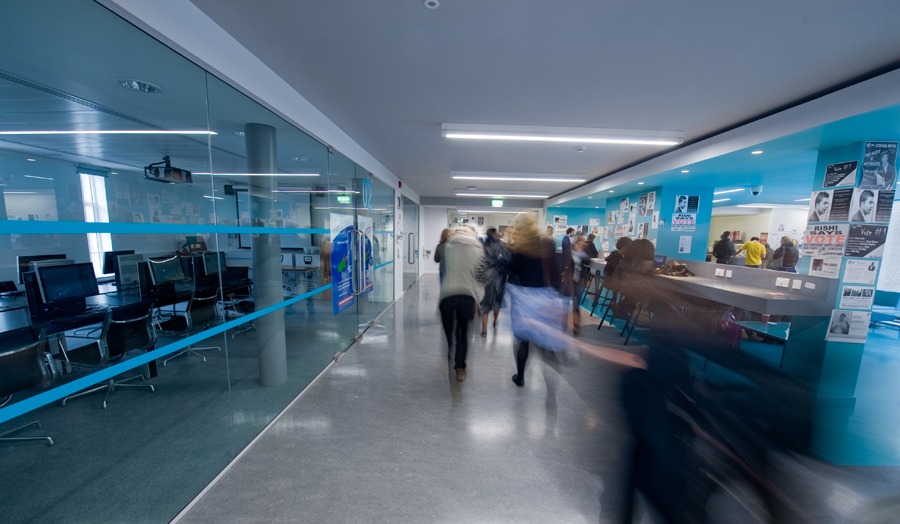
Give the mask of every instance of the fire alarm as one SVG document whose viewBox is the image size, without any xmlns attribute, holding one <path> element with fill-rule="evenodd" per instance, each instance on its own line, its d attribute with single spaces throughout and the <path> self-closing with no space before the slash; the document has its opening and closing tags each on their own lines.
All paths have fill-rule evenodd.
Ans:
<svg viewBox="0 0 900 524">
<path fill-rule="evenodd" d="M 398 181 L 398 188 L 402 188 L 402 181 Z"/>
</svg>

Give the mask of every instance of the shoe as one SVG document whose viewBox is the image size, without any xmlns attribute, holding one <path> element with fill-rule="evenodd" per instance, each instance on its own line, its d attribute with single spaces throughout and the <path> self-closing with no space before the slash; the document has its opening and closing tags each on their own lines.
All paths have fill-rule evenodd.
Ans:
<svg viewBox="0 0 900 524">
<path fill-rule="evenodd" d="M 524 380 L 519 379 L 517 374 L 512 375 L 512 381 L 519 387 L 523 387 L 524 385 Z"/>
<path fill-rule="evenodd" d="M 456 377 L 457 381 L 464 381 L 466 378 L 466 370 L 461 368 L 458 368 L 454 371 L 456 371 Z"/>
<path fill-rule="evenodd" d="M 481 333 L 481 337 L 487 337 L 487 331 L 482 331 Z"/>
</svg>

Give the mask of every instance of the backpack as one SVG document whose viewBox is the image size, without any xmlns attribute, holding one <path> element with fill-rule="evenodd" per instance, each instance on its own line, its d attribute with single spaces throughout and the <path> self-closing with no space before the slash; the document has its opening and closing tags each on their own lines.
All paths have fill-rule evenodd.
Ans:
<svg viewBox="0 0 900 524">
<path fill-rule="evenodd" d="M 713 251 L 713 255 L 717 258 L 724 258 L 728 255 L 725 252 L 726 248 L 724 240 L 719 240 L 714 244 Z"/>
</svg>

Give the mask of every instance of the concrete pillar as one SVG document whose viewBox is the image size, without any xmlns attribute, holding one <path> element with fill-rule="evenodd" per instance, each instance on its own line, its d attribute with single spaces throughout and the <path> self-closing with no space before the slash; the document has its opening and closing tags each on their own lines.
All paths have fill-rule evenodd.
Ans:
<svg viewBox="0 0 900 524">
<path fill-rule="evenodd" d="M 283 300 L 281 248 L 280 234 L 254 234 L 251 246 L 255 302 L 257 311 L 279 303 Z M 260 384 L 265 387 L 279 386 L 287 381 L 287 367 L 284 310 L 280 309 L 256 320 Z M 277 168 L 276 143 L 276 128 L 261 124 L 245 124 L 245 137 L 248 173 L 275 173 Z M 270 211 L 277 209 L 276 199 L 277 177 L 251 176 L 249 182 L 251 226 L 267 224 L 271 217 Z"/>
</svg>

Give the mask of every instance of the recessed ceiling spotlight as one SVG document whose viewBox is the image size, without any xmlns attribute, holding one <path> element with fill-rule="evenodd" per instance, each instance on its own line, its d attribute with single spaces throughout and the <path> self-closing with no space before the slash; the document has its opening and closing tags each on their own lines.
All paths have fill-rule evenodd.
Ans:
<svg viewBox="0 0 900 524">
<path fill-rule="evenodd" d="M 758 154 L 762 154 L 764 152 L 761 150 L 754 150 L 756 151 L 752 151 L 751 154 L 758 155 Z"/>
<path fill-rule="evenodd" d="M 425 7 L 429 9 L 437 9 L 440 5 L 438 0 L 425 0 L 424 3 Z"/>
<path fill-rule="evenodd" d="M 118 172 L 110 172 L 110 174 L 114 174 L 112 175 L 118 174 Z"/>
<path fill-rule="evenodd" d="M 613 193 L 614 191 L 613 190 L 609 190 L 609 193 Z"/>
<path fill-rule="evenodd" d="M 597 206 L 595 206 L 595 209 L 599 209 L 599 207 Z"/>
<path fill-rule="evenodd" d="M 638 185 L 644 185 L 644 182 L 638 182 Z"/>
<path fill-rule="evenodd" d="M 589 196 L 588 199 L 592 199 L 594 197 Z"/>
<path fill-rule="evenodd" d="M 472 191 L 477 190 L 477 186 L 467 186 L 466 190 Z"/>
<path fill-rule="evenodd" d="M 144 93 L 157 93 L 162 91 L 160 87 L 150 83 L 132 79 L 116 79 L 114 82 L 124 88 Z"/>
<path fill-rule="evenodd" d="M 301 158 L 297 156 L 288 157 L 293 161 L 299 161 L 300 159 Z"/>
<path fill-rule="evenodd" d="M 684 173 L 688 173 L 690 171 L 686 169 L 685 169 L 680 172 Z"/>
<path fill-rule="evenodd" d="M 585 148 L 581 146 L 575 148 L 576 152 L 581 153 L 585 151 Z"/>
<path fill-rule="evenodd" d="M 232 134 L 236 136 L 243 137 L 245 136 L 245 132 L 241 130 L 234 130 L 236 131 L 232 131 Z"/>
<path fill-rule="evenodd" d="M 30 158 L 25 159 L 28 161 L 34 162 L 37 160 Z"/>
</svg>

